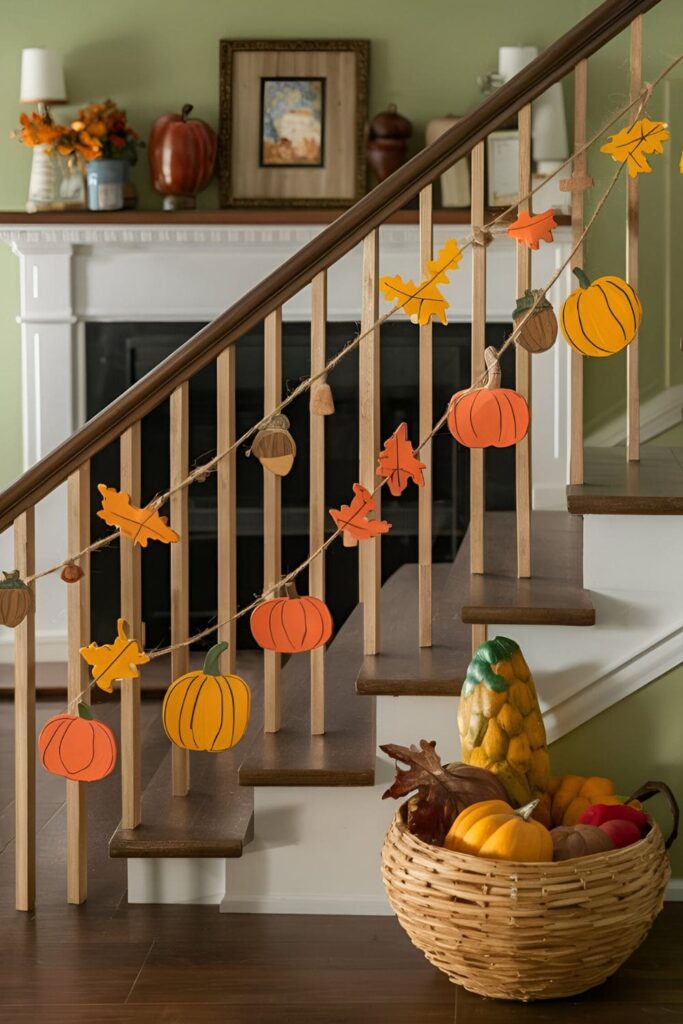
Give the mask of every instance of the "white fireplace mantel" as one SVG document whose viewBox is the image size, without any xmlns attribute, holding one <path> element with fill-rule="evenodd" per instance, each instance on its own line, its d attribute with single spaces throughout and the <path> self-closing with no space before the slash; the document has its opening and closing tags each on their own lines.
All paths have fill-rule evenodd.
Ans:
<svg viewBox="0 0 683 1024">
<path fill-rule="evenodd" d="M 84 423 L 86 324 L 93 321 L 174 322 L 212 320 L 321 231 L 323 225 L 261 224 L 125 224 L 36 223 L 0 224 L 0 240 L 10 246 L 20 260 L 20 297 L 18 321 L 21 325 L 22 349 L 23 460 L 27 469 Z M 550 351 L 532 359 L 534 400 L 532 425 L 533 491 L 535 507 L 562 507 L 566 480 L 569 401 L 569 348 L 560 340 Z M 515 243 L 501 236 L 487 250 L 487 320 L 509 323 L 515 300 Z M 38 658 L 59 661 L 65 656 L 66 617 L 62 583 L 53 577 L 43 581 L 37 624 Z M 356 322 L 360 320 L 361 252 L 358 246 L 331 268 L 328 277 L 329 320 Z M 380 228 L 380 274 L 400 274 L 418 281 L 418 228 L 413 225 L 390 225 Z M 64 487 L 37 507 L 37 567 L 60 560 L 66 552 L 66 517 Z M 469 322 L 471 315 L 471 249 L 467 249 L 445 292 L 451 305 L 447 315 L 454 322 Z M 543 285 L 569 254 L 569 229 L 555 230 L 555 245 L 542 245 L 532 260 L 534 286 Z M 287 302 L 282 310 L 285 321 L 309 321 L 310 296 L 308 287 Z M 467 225 L 435 225 L 435 249 L 452 236 L 462 240 L 471 232 Z M 569 273 L 563 273 L 549 295 L 556 308 L 570 290 Z M 0 565 L 12 563 L 10 530 L 0 538 Z M 11 636 L 0 636 L 0 661 L 11 657 Z"/>
</svg>

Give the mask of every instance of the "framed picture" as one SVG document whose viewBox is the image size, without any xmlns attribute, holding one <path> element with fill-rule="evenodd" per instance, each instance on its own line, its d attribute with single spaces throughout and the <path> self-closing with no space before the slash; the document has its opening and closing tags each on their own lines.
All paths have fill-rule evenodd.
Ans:
<svg viewBox="0 0 683 1024">
<path fill-rule="evenodd" d="M 519 167 L 518 163 L 519 147 L 519 134 L 517 130 L 493 131 L 486 139 L 487 195 L 487 204 L 488 208 L 507 207 L 517 202 L 519 194 Z"/>
<path fill-rule="evenodd" d="M 366 138 L 369 42 L 360 40 L 222 41 L 221 45 L 220 90 L 220 190 L 222 207 L 287 206 L 348 206 L 366 192 Z"/>
</svg>

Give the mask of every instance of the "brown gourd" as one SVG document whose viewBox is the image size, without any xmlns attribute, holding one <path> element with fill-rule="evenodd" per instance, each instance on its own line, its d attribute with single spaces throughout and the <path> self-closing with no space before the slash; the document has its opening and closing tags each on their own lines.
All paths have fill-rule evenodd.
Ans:
<svg viewBox="0 0 683 1024">
<path fill-rule="evenodd" d="M 568 860 L 614 849 L 614 845 L 608 834 L 599 827 L 581 824 L 571 826 L 558 826 L 550 831 L 553 847 L 553 860 L 558 861 Z"/>
</svg>

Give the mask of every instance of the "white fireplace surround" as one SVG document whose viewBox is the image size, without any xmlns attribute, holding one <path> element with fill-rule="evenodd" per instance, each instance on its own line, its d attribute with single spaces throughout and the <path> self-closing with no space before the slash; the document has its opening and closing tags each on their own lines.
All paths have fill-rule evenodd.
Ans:
<svg viewBox="0 0 683 1024">
<path fill-rule="evenodd" d="M 20 259 L 20 314 L 22 354 L 23 462 L 27 469 L 83 424 L 85 404 L 85 324 L 92 321 L 210 321 L 323 229 L 319 226 L 243 225 L 207 226 L 181 225 L 56 225 L 37 222 L 29 225 L 0 225 L 0 237 Z M 561 339 L 549 352 L 532 357 L 534 399 L 532 425 L 533 499 L 536 508 L 563 508 L 566 479 L 569 405 L 569 349 Z M 45 662 L 66 659 L 66 603 L 62 581 L 55 575 L 40 581 L 37 621 L 37 658 Z M 510 322 L 515 300 L 515 243 L 502 236 L 487 249 L 487 321 Z M 354 322 L 360 319 L 361 252 L 358 246 L 330 269 L 328 287 L 329 320 Z M 65 487 L 61 487 L 37 506 L 37 568 L 60 561 L 67 553 Z M 380 272 L 418 279 L 418 227 L 389 225 L 380 229 Z M 468 323 L 471 316 L 471 252 L 469 248 L 445 291 L 450 302 L 449 320 Z M 569 229 L 558 228 L 554 245 L 542 245 L 532 260 L 534 286 L 545 284 L 570 251 Z M 307 322 L 310 318 L 310 291 L 306 288 L 283 306 L 284 320 Z M 435 227 L 435 250 L 450 236 L 463 240 L 471 231 L 467 225 Z M 570 290 L 569 272 L 565 270 L 549 295 L 557 309 Z M 13 566 L 11 529 L 0 537 L 0 568 Z M 0 662 L 13 661 L 13 637 L 4 627 L 0 631 Z"/>
</svg>

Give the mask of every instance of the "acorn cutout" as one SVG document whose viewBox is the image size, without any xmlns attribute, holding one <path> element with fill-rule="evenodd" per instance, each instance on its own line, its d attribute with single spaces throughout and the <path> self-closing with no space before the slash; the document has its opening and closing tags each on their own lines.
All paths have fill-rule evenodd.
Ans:
<svg viewBox="0 0 683 1024">
<path fill-rule="evenodd" d="M 296 453 L 296 443 L 289 431 L 290 422 L 284 414 L 275 414 L 257 434 L 250 451 L 256 455 L 263 467 L 277 476 L 285 476 L 291 471 Z"/>
<path fill-rule="evenodd" d="M 315 384 L 311 390 L 310 399 L 310 413 L 317 415 L 326 416 L 334 414 L 335 410 L 334 399 L 332 389 L 324 376 L 319 382 Z"/>
<path fill-rule="evenodd" d="M 545 296 L 539 299 L 542 294 L 542 290 L 527 289 L 523 295 L 517 299 L 515 309 L 513 313 L 513 322 L 516 328 L 520 322 L 525 321 L 516 341 L 529 353 L 536 353 L 549 350 L 555 342 L 558 334 L 558 323 L 552 306 Z M 528 314 L 533 307 L 533 313 Z"/>
<path fill-rule="evenodd" d="M 4 579 L 0 583 L 0 624 L 13 628 L 19 625 L 24 619 L 33 606 L 34 601 L 31 589 L 21 580 L 19 570 L 14 570 L 10 572 L 3 572 Z"/>
</svg>

